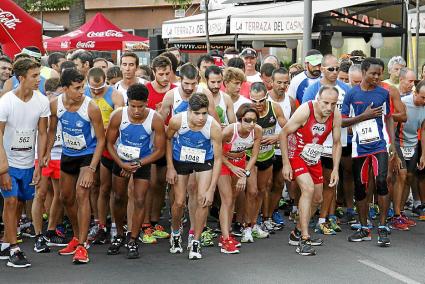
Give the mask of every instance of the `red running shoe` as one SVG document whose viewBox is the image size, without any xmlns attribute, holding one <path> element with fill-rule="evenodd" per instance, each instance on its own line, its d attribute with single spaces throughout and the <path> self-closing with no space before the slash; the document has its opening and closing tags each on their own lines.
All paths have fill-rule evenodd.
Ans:
<svg viewBox="0 0 425 284">
<path fill-rule="evenodd" d="M 398 230 L 405 231 L 409 230 L 409 227 L 407 223 L 405 223 L 401 217 L 393 217 L 390 223 L 390 227 L 393 229 Z"/>
<path fill-rule="evenodd" d="M 77 238 L 73 237 L 71 241 L 70 241 L 66 247 L 58 251 L 59 255 L 70 255 L 74 254 L 76 250 L 78 245 L 79 245 L 79 242 Z"/>
<path fill-rule="evenodd" d="M 89 262 L 88 253 L 85 247 L 81 245 L 79 245 L 76 250 L 73 259 L 73 263 L 76 264 L 84 264 Z"/>
<path fill-rule="evenodd" d="M 406 225 L 407 224 L 409 227 L 413 227 L 416 226 L 416 222 L 414 220 L 410 219 L 406 216 L 402 214 L 401 216 L 400 214 L 400 217 Z"/>
<path fill-rule="evenodd" d="M 227 254 L 235 254 L 239 253 L 239 249 L 235 246 L 234 242 L 229 238 L 223 240 L 221 248 L 221 252 Z"/>
</svg>

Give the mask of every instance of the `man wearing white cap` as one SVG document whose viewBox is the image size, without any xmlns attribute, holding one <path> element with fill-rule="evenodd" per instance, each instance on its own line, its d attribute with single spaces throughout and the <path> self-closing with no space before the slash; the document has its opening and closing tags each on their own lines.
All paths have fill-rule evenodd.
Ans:
<svg viewBox="0 0 425 284">
<path fill-rule="evenodd" d="M 250 48 L 245 48 L 240 54 L 240 56 L 243 60 L 245 64 L 245 74 L 248 82 L 254 83 L 255 82 L 262 82 L 262 78 L 261 80 L 260 74 L 255 68 L 257 56 L 257 52 L 254 49 Z"/>
</svg>

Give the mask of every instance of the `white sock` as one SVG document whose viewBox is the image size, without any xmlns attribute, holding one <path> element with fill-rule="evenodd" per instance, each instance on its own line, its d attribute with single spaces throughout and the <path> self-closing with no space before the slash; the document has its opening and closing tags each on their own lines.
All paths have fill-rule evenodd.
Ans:
<svg viewBox="0 0 425 284">
<path fill-rule="evenodd" d="M 319 218 L 318 221 L 319 224 L 322 224 L 326 222 L 326 218 Z"/>
<path fill-rule="evenodd" d="M 20 233 L 21 231 L 21 229 L 18 225 L 17 229 L 17 233 Z"/>
<path fill-rule="evenodd" d="M 1 251 L 3 251 L 9 247 L 10 245 L 10 243 L 2 243 L 1 246 Z"/>
<path fill-rule="evenodd" d="M 297 206 L 293 206 L 292 211 L 293 213 L 298 212 L 298 207 Z"/>
<path fill-rule="evenodd" d="M 10 255 L 12 256 L 15 252 L 20 251 L 20 248 L 17 246 L 16 246 L 10 249 Z"/>
</svg>

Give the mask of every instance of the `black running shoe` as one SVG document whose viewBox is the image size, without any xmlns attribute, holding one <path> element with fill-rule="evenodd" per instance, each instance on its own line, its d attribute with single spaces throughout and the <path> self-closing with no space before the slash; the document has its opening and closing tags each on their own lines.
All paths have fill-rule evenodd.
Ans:
<svg viewBox="0 0 425 284">
<path fill-rule="evenodd" d="M 64 238 L 56 234 L 55 234 L 48 238 L 47 239 L 47 244 L 48 246 L 52 246 L 65 247 L 70 242 L 65 239 L 67 238 Z"/>
<path fill-rule="evenodd" d="M 348 241 L 351 242 L 371 241 L 371 234 L 370 229 L 363 228 L 359 228 L 355 233 L 348 237 Z"/>
<path fill-rule="evenodd" d="M 289 244 L 293 246 L 297 246 L 299 245 L 299 241 L 301 237 L 301 233 L 299 230 L 295 229 L 296 230 L 291 231 L 289 238 Z M 320 238 L 310 237 L 309 241 L 310 241 L 311 246 L 319 246 L 323 245 L 323 240 Z"/>
<path fill-rule="evenodd" d="M 48 241 L 45 236 L 41 235 L 39 235 L 36 240 L 34 246 L 34 251 L 38 253 L 46 253 L 50 252 L 50 248 L 48 247 L 47 242 Z"/>
<path fill-rule="evenodd" d="M 33 225 L 31 222 L 29 225 L 23 228 L 21 228 L 21 232 L 22 236 L 31 238 L 35 238 L 36 236 L 35 230 Z"/>
<path fill-rule="evenodd" d="M 235 222 L 232 227 L 232 234 L 236 236 L 241 237 L 242 235 L 243 227 L 241 223 L 237 222 Z"/>
<path fill-rule="evenodd" d="M 388 228 L 384 226 L 379 226 L 378 229 L 378 240 L 377 242 L 378 246 L 385 247 L 389 247 L 390 245 L 390 240 L 388 236 L 389 232 L 389 228 Z"/>
<path fill-rule="evenodd" d="M 130 259 L 136 259 L 140 257 L 138 249 L 139 249 L 139 246 L 137 242 L 135 241 L 130 241 L 127 245 L 127 258 Z"/>
<path fill-rule="evenodd" d="M 10 255 L 10 246 L 4 249 L 5 250 L 0 250 L 0 260 L 5 260 L 9 259 Z"/>
<path fill-rule="evenodd" d="M 103 229 L 99 229 L 94 237 L 93 242 L 93 244 L 105 244 L 108 238 L 107 239 L 107 235 L 106 228 L 101 228 Z"/>
<path fill-rule="evenodd" d="M 115 236 L 111 244 L 108 249 L 107 254 L 110 255 L 116 255 L 120 253 L 119 251 L 122 246 L 123 246 L 124 242 L 124 238 L 121 236 L 117 236 L 119 235 Z"/>
<path fill-rule="evenodd" d="M 303 239 L 301 238 L 300 240 L 297 248 L 296 251 L 299 255 L 305 256 L 309 256 L 316 255 L 316 251 L 313 249 L 311 244 L 310 239 Z"/>
<path fill-rule="evenodd" d="M 27 259 L 25 255 L 22 251 L 19 250 L 15 252 L 10 256 L 9 257 L 7 264 L 7 266 L 11 267 L 20 268 L 30 267 L 31 265 L 31 264 Z"/>
</svg>

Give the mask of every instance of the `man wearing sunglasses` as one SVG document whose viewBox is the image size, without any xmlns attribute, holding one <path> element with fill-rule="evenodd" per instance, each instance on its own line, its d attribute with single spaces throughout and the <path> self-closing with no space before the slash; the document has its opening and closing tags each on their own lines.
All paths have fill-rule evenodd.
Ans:
<svg viewBox="0 0 425 284">
<path fill-rule="evenodd" d="M 321 206 L 320 215 L 315 231 L 325 235 L 333 235 L 342 230 L 338 225 L 335 214 L 335 207 L 336 187 L 332 188 L 328 186 L 331 175 L 333 169 L 332 152 L 333 147 L 332 134 L 331 132 L 323 144 L 323 150 L 321 160 L 323 171 L 324 180 L 323 193 L 323 202 Z M 339 65 L 338 59 L 333 54 L 328 54 L 323 57 L 322 61 L 321 70 L 323 75 L 321 79 L 306 89 L 303 99 L 303 103 L 317 99 L 320 88 L 326 85 L 335 87 L 338 93 L 337 109 L 341 111 L 343 102 L 345 95 L 350 89 L 347 85 L 338 79 Z M 347 128 L 343 128 L 341 131 L 341 141 L 342 147 L 347 147 Z M 349 156 L 349 150 L 347 155 Z M 328 223 L 326 220 L 328 217 Z"/>
<path fill-rule="evenodd" d="M 107 239 L 106 232 L 106 219 L 108 210 L 109 198 L 111 188 L 112 170 L 113 160 L 106 148 L 102 153 L 100 170 L 96 174 L 100 176 L 95 180 L 100 180 L 100 186 L 99 190 L 92 190 L 91 196 L 93 211 L 98 213 L 95 220 L 95 226 L 91 228 L 88 238 L 89 242 L 98 243 L 105 243 Z M 103 124 L 106 131 L 108 126 L 110 117 L 114 109 L 124 106 L 124 99 L 121 93 L 113 88 L 114 87 L 106 85 L 106 75 L 102 68 L 96 67 L 89 70 L 87 77 L 88 84 L 85 89 L 85 95 L 92 98 L 93 102 L 98 106 L 101 112 Z"/>
</svg>

